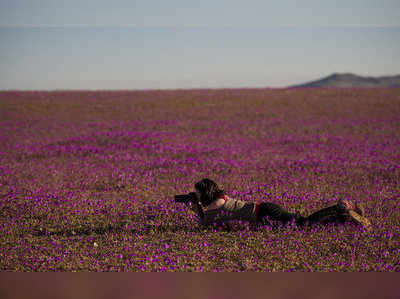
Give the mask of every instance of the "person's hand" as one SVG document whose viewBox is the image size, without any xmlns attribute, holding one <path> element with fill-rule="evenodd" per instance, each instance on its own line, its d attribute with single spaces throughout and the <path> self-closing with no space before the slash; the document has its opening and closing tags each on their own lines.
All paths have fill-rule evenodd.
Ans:
<svg viewBox="0 0 400 299">
<path fill-rule="evenodd" d="M 199 208 L 203 209 L 203 207 L 200 200 L 196 199 L 192 199 L 194 200 L 191 200 L 191 205 L 193 206 L 197 206 Z"/>
<path fill-rule="evenodd" d="M 191 200 L 185 203 L 187 207 L 188 206 L 190 209 L 193 209 L 198 205 L 197 201 L 193 200 Z"/>
<path fill-rule="evenodd" d="M 191 208 L 195 206 L 196 206 L 197 202 L 198 203 L 200 202 L 196 199 L 198 198 L 193 198 L 191 199 L 186 202 L 185 201 L 185 205 Z"/>
</svg>

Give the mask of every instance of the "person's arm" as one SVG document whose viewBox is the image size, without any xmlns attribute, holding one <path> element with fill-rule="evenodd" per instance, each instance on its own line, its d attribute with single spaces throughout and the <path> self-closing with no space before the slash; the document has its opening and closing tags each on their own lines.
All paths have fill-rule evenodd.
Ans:
<svg viewBox="0 0 400 299">
<path fill-rule="evenodd" d="M 202 206 L 200 202 L 196 200 L 197 201 L 190 201 L 189 204 L 190 209 L 194 211 L 199 218 L 200 222 L 204 219 L 204 212 Z"/>
</svg>

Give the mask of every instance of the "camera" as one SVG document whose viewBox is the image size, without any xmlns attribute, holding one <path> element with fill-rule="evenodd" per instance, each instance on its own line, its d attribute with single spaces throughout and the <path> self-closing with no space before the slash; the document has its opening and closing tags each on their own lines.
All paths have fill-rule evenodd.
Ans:
<svg viewBox="0 0 400 299">
<path fill-rule="evenodd" d="M 202 219 L 205 217 L 202 207 L 200 203 L 197 199 L 196 193 L 195 192 L 191 192 L 187 194 L 176 195 L 174 196 L 175 202 L 183 203 L 188 204 L 186 203 L 192 202 L 197 209 L 198 216 Z"/>
<path fill-rule="evenodd" d="M 190 202 L 191 201 L 195 201 L 196 199 L 196 194 L 195 192 L 191 192 L 187 194 L 175 195 L 174 198 L 175 202 L 186 203 Z"/>
</svg>

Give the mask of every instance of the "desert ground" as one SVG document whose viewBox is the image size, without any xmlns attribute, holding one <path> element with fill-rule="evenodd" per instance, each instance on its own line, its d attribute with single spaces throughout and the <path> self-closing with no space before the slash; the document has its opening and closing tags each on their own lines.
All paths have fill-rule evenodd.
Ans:
<svg viewBox="0 0 400 299">
<path fill-rule="evenodd" d="M 300 88 L 296 89 L 226 89 L 115 91 L 0 91 L 0 270 L 5 271 L 249 271 L 340 271 L 400 271 L 400 88 L 322 89 Z M 174 202 L 174 195 L 193 191 L 194 183 L 206 177 L 215 181 L 232 197 L 248 201 L 270 201 L 306 215 L 335 203 L 341 197 L 362 203 L 373 228 L 371 233 L 355 223 L 331 224 L 303 229 L 290 225 L 286 227 L 254 226 L 238 221 L 231 228 L 218 227 L 202 228 L 185 205 Z"/>
</svg>

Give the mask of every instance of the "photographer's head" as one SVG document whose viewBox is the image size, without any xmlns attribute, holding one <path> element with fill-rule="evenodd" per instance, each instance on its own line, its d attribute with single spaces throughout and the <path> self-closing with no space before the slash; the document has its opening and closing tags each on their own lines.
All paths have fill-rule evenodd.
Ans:
<svg viewBox="0 0 400 299">
<path fill-rule="evenodd" d="M 219 188 L 217 184 L 213 181 L 207 178 L 205 178 L 195 184 L 196 193 L 197 193 L 197 191 L 200 196 L 200 200 L 202 205 L 205 207 L 207 206 L 220 197 L 225 194 L 224 190 L 220 189 Z"/>
</svg>

